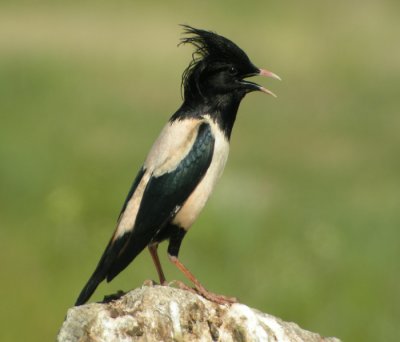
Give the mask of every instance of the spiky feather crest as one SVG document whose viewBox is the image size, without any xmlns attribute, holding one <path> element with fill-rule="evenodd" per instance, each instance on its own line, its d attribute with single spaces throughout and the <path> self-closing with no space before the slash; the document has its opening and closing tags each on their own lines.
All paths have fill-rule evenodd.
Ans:
<svg viewBox="0 0 400 342">
<path fill-rule="evenodd" d="M 245 52 L 230 40 L 214 32 L 195 28 L 188 25 L 181 25 L 184 29 L 184 34 L 189 35 L 181 39 L 180 45 L 183 44 L 190 44 L 194 46 L 195 50 L 192 54 L 192 60 L 189 65 L 182 74 L 182 89 L 184 92 L 184 98 L 187 98 L 188 94 L 196 88 L 201 93 L 200 89 L 198 87 L 198 82 L 201 71 L 204 69 L 206 64 L 212 62 L 216 62 L 247 63 L 251 63 Z"/>
</svg>

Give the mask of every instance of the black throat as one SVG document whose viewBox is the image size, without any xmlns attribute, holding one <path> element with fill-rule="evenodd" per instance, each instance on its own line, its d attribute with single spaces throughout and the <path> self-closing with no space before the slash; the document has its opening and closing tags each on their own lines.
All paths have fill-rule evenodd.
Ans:
<svg viewBox="0 0 400 342">
<path fill-rule="evenodd" d="M 233 93 L 213 96 L 212 98 L 200 97 L 192 98 L 185 100 L 179 109 L 173 115 L 170 119 L 171 122 L 188 118 L 199 119 L 208 114 L 217 124 L 229 141 L 240 103 L 244 96 L 245 95 L 237 92 L 231 92 Z"/>
</svg>

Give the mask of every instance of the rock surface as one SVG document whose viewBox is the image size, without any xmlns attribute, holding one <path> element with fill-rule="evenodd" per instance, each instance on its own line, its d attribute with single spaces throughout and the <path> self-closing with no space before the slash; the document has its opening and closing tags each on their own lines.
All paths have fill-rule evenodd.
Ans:
<svg viewBox="0 0 400 342">
<path fill-rule="evenodd" d="M 285 322 L 280 319 L 238 303 L 231 305 L 218 305 L 190 292 L 166 286 L 144 286 L 128 293 L 117 300 L 107 303 L 93 303 L 69 309 L 65 320 L 57 337 L 57 342 L 116 341 L 128 342 L 133 341 L 236 341 L 273 341 L 277 342 L 324 341 L 341 342 L 335 338 L 325 338 L 317 334 L 301 329 L 297 324 Z"/>
</svg>

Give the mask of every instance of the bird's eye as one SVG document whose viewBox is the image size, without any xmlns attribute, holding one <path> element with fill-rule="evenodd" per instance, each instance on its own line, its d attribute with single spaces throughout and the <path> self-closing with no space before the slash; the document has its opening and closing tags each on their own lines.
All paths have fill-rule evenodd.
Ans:
<svg viewBox="0 0 400 342">
<path fill-rule="evenodd" d="M 229 68 L 228 71 L 230 75 L 237 75 L 238 72 L 236 68 L 232 66 L 232 67 Z"/>
</svg>

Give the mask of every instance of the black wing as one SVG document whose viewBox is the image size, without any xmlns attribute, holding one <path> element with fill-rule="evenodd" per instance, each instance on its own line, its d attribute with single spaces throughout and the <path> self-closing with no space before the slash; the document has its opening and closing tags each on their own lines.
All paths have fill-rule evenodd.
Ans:
<svg viewBox="0 0 400 342">
<path fill-rule="evenodd" d="M 106 278 L 107 271 L 115 258 L 118 251 L 123 245 L 126 240 L 120 239 L 113 241 L 113 236 L 109 242 L 94 272 L 82 290 L 75 304 L 76 305 L 81 305 L 85 303 L 90 297 L 94 292 L 99 284 Z M 126 208 L 127 204 L 129 200 L 132 196 L 141 180 L 145 172 L 144 168 L 141 168 L 136 177 L 129 191 L 126 199 L 124 203 L 118 219 L 119 220 Z"/>
<path fill-rule="evenodd" d="M 171 220 L 205 175 L 212 160 L 215 141 L 209 124 L 204 122 L 198 126 L 197 136 L 190 151 L 174 169 L 157 177 L 151 175 L 144 192 L 136 218 L 134 227 L 121 236 L 115 239 L 111 239 L 95 271 L 82 291 L 75 305 L 80 305 L 87 301 L 102 280 L 110 281 L 126 267 L 151 241 L 154 236 Z M 146 170 L 142 170 L 135 181 L 136 187 Z M 129 195 L 134 193 L 133 186 Z M 124 204 L 124 209 L 129 199 Z"/>
<path fill-rule="evenodd" d="M 214 138 L 212 134 L 210 125 L 206 123 L 202 123 L 199 127 L 196 139 L 190 151 L 183 160 L 179 163 L 175 169 L 158 177 L 151 177 L 144 193 L 136 219 L 135 227 L 129 234 L 129 238 L 122 252 L 118 256 L 111 266 L 106 278 L 109 282 L 130 263 L 151 241 L 157 234 L 174 216 L 199 183 L 207 171 L 212 159 L 214 147 Z"/>
</svg>

